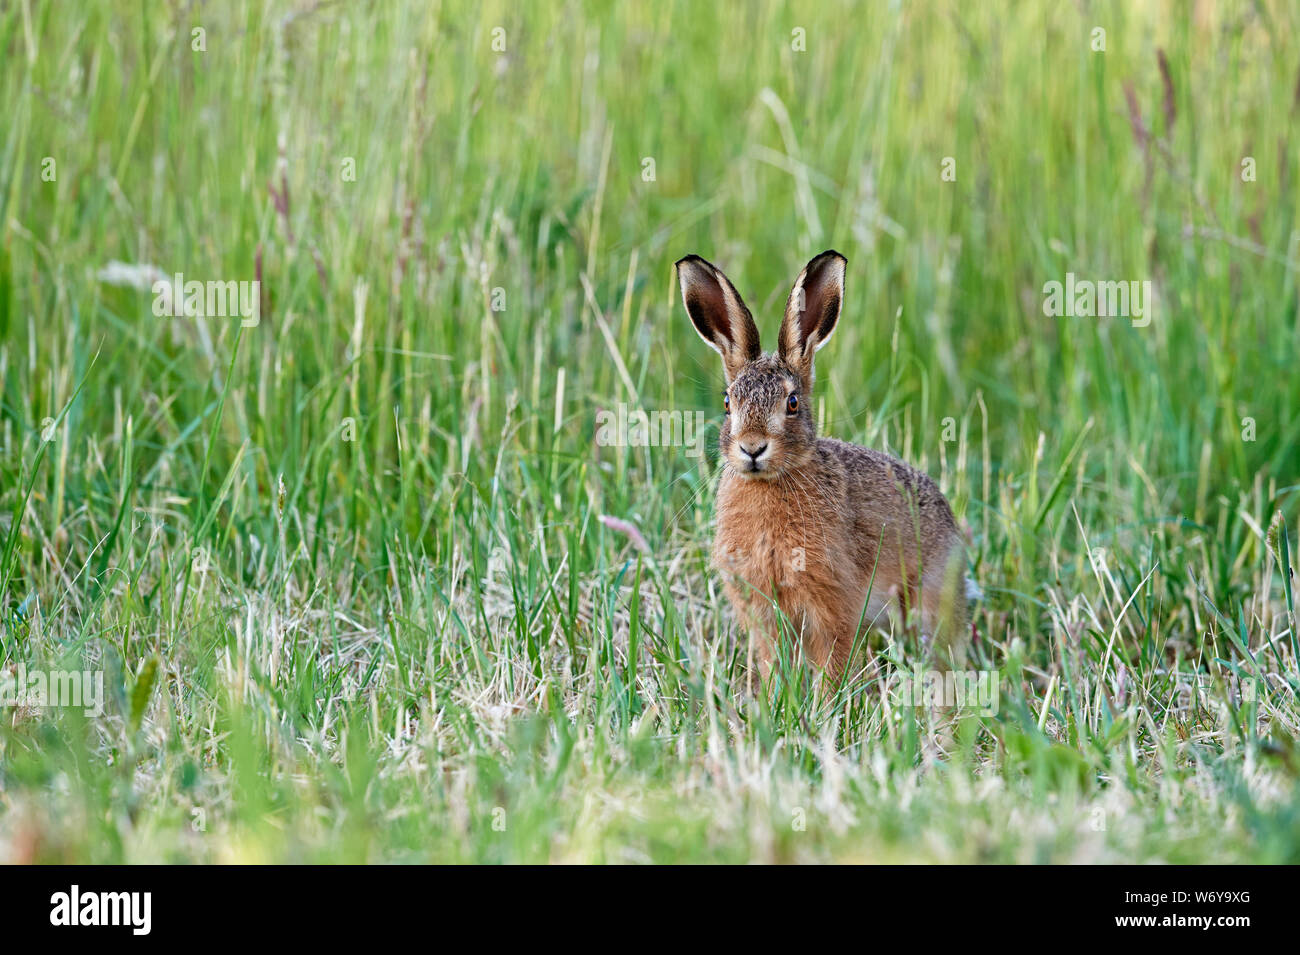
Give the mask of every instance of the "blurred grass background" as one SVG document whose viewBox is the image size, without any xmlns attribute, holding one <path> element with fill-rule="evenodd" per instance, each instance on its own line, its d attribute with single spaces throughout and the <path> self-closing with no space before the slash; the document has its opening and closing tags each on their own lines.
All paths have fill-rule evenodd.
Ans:
<svg viewBox="0 0 1300 955">
<path fill-rule="evenodd" d="M 331 3 L 9 3 L 0 9 L 0 666 L 102 668 L 111 691 L 105 718 L 11 706 L 0 711 L 0 856 L 10 861 L 559 860 L 1300 861 L 1297 639 L 1291 583 L 1300 451 L 1297 154 L 1300 10 L 1287 3 L 869 4 Z M 752 307 L 770 348 L 788 287 L 807 258 L 830 246 L 848 255 L 848 302 L 836 339 L 819 357 L 818 413 L 826 432 L 898 453 L 935 475 L 973 534 L 972 571 L 984 587 L 978 661 L 1003 674 L 1000 714 L 964 721 L 952 756 L 935 761 L 917 713 L 891 707 L 874 680 L 832 695 L 797 682 L 757 701 L 739 691 L 741 642 L 706 564 L 714 465 L 676 448 L 599 447 L 595 414 L 618 405 L 718 415 L 721 372 L 682 314 L 670 263 L 691 251 L 722 265 Z M 154 317 L 151 293 L 99 280 L 111 260 L 201 280 L 262 282 L 261 321 Z M 1151 280 L 1158 299 L 1152 322 L 1044 316 L 1042 287 L 1071 273 L 1093 280 Z M 650 544 L 644 555 L 599 516 L 632 521 Z M 906 660 L 906 637 L 889 634 L 880 659 Z"/>
</svg>

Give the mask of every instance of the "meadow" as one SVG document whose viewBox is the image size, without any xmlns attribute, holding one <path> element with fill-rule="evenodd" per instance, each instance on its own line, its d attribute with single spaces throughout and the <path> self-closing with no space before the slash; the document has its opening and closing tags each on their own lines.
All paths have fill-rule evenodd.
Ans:
<svg viewBox="0 0 1300 955">
<path fill-rule="evenodd" d="M 223 2 L 163 4 L 0 0 L 0 672 L 88 671 L 103 677 L 103 711 L 0 700 L 0 862 L 1300 862 L 1300 661 L 1294 571 L 1300 531 L 1300 160 L 1300 7 L 1288 2 L 784 3 Z M 997 712 L 962 711 L 944 752 L 934 747 L 934 713 L 897 704 L 884 678 L 906 670 L 916 648 L 905 627 L 873 637 L 868 671 L 836 688 L 796 667 L 755 695 L 745 691 L 745 644 L 708 562 L 723 374 L 682 310 L 672 262 L 695 252 L 723 267 L 751 306 L 768 348 L 799 267 L 826 247 L 848 256 L 847 299 L 835 338 L 817 358 L 821 432 L 895 453 L 933 475 L 971 535 L 970 571 L 983 588 L 972 665 L 998 676 Z M 1140 317 L 1048 313 L 1045 285 L 1074 280 L 1151 283 L 1150 312 Z M 622 408 L 703 420 L 702 443 L 597 439 L 602 415 Z M 255 282 L 256 313 L 197 314 L 195 301 L 152 286 Z"/>
</svg>

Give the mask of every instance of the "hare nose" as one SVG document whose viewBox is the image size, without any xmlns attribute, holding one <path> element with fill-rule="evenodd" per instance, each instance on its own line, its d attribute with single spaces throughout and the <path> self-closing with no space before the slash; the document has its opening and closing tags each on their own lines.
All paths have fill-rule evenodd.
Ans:
<svg viewBox="0 0 1300 955">
<path fill-rule="evenodd" d="M 758 458 L 767 450 L 768 446 L 767 441 L 761 444 L 740 442 L 740 449 L 756 463 Z"/>
</svg>

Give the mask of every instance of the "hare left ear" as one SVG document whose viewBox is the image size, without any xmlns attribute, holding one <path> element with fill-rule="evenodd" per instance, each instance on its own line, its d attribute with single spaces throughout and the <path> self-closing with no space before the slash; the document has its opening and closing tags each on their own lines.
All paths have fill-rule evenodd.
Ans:
<svg viewBox="0 0 1300 955">
<path fill-rule="evenodd" d="M 728 384 L 736 378 L 747 364 L 760 356 L 759 334 L 750 312 L 734 287 L 722 271 L 711 263 L 696 255 L 688 255 L 676 263 L 683 303 L 696 331 L 707 344 L 721 355 Z"/>
<path fill-rule="evenodd" d="M 778 339 L 778 352 L 783 361 L 800 375 L 805 390 L 810 390 L 813 382 L 814 353 L 829 340 L 838 322 L 842 306 L 847 259 L 838 252 L 829 249 L 812 259 L 799 275 L 790 294 Z"/>
</svg>

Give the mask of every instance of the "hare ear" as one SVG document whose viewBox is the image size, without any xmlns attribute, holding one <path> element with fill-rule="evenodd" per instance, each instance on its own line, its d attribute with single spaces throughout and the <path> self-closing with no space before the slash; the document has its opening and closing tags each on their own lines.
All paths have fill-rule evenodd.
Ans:
<svg viewBox="0 0 1300 955">
<path fill-rule="evenodd" d="M 676 263 L 683 302 L 694 327 L 702 339 L 722 356 L 728 384 L 736 377 L 747 363 L 758 358 L 760 354 L 759 335 L 751 314 L 732 284 L 719 269 L 699 256 L 689 255 Z"/>
<path fill-rule="evenodd" d="M 790 294 L 778 341 L 778 355 L 801 376 L 805 389 L 811 389 L 813 378 L 813 356 L 831 336 L 838 322 L 842 305 L 847 259 L 837 252 L 829 249 L 812 259 L 799 275 Z"/>
</svg>

